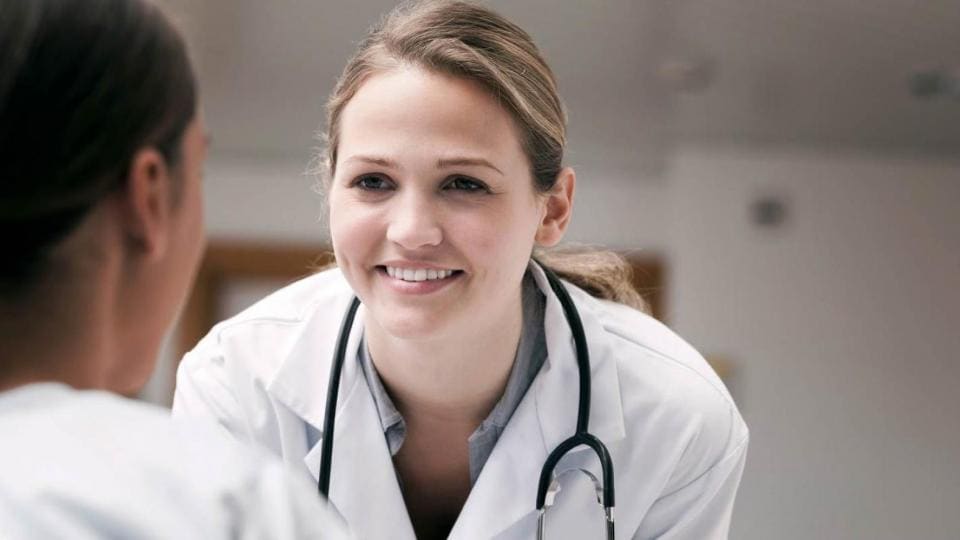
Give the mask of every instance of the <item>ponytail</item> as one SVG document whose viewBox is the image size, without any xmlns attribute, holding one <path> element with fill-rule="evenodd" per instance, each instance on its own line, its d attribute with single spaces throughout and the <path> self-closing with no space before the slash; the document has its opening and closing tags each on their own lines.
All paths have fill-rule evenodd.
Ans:
<svg viewBox="0 0 960 540">
<path fill-rule="evenodd" d="M 560 277 L 584 290 L 596 298 L 609 300 L 627 305 L 645 313 L 650 313 L 648 304 L 632 285 L 633 270 L 629 263 L 619 254 L 606 250 L 600 250 L 578 246 L 568 247 L 540 250 L 535 253 L 535 260 L 554 271 Z"/>
</svg>

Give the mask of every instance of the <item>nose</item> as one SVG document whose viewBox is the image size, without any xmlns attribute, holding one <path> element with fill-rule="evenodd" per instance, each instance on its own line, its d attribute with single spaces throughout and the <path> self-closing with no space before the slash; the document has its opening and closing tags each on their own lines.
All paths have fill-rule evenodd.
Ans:
<svg viewBox="0 0 960 540">
<path fill-rule="evenodd" d="M 411 191 L 404 197 L 396 201 L 397 203 L 392 210 L 387 231 L 387 240 L 397 244 L 406 249 L 415 249 L 436 246 L 442 242 L 443 236 L 441 224 L 439 217 L 439 210 L 429 201 L 429 197 Z"/>
</svg>

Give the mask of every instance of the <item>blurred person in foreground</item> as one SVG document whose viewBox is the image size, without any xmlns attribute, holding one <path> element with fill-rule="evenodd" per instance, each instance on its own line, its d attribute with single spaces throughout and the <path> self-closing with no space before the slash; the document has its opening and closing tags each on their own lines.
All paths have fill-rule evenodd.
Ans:
<svg viewBox="0 0 960 540">
<path fill-rule="evenodd" d="M 191 284 L 204 244 L 201 192 L 202 166 L 207 148 L 194 77 L 181 37 L 156 7 L 139 0 L 0 0 L 0 228 L 4 249 L 0 281 L 0 538 L 336 538 L 346 536 L 337 518 L 307 483 L 298 483 L 279 462 L 228 440 L 215 427 L 171 422 L 167 411 L 123 398 L 141 388 L 151 372 L 163 336 Z"/>
</svg>

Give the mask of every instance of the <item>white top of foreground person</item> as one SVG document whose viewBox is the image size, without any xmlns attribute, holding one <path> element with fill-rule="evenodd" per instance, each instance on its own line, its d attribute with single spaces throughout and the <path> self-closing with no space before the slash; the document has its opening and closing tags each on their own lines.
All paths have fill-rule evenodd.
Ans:
<svg viewBox="0 0 960 540">
<path fill-rule="evenodd" d="M 58 383 L 35 383 L 0 393 L 0 539 L 56 538 L 71 539 L 119 538 L 128 539 L 258 539 L 349 538 L 341 519 L 322 502 L 309 482 L 293 482 L 281 463 L 227 439 L 217 429 L 185 422 L 172 422 L 165 410 L 100 391 L 79 391 Z"/>
</svg>

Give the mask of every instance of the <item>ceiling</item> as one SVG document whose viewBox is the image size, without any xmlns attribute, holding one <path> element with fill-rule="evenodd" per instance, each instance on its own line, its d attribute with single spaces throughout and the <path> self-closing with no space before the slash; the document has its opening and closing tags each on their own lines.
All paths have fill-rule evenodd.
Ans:
<svg viewBox="0 0 960 540">
<path fill-rule="evenodd" d="M 602 1 L 496 0 L 488 3 L 530 31 L 557 73 L 570 118 L 571 155 L 581 160 L 609 163 L 624 170 L 639 166 L 654 170 L 678 143 L 782 145 L 956 155 L 960 149 L 960 95 L 921 100 L 911 95 L 908 82 L 914 71 L 941 67 L 960 71 L 960 3 L 956 0 L 616 0 Z M 206 114 L 219 151 L 252 155 L 307 156 L 323 112 L 323 103 L 340 70 L 368 26 L 395 3 L 387 0 L 343 1 L 295 0 L 165 0 L 188 31 L 200 69 Z"/>
</svg>

